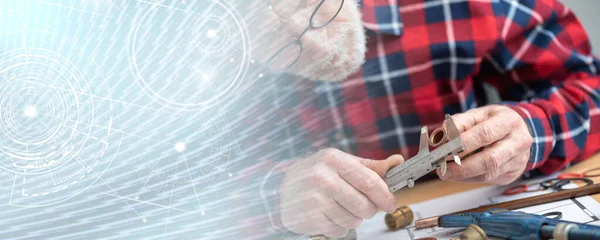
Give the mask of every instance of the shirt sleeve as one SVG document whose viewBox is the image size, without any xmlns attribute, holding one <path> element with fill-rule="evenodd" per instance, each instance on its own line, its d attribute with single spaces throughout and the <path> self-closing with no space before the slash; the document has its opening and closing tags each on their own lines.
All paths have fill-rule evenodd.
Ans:
<svg viewBox="0 0 600 240">
<path fill-rule="evenodd" d="M 498 28 L 500 39 L 490 54 L 486 56 L 481 68 L 481 79 L 496 87 L 507 104 L 520 114 L 528 125 L 534 140 L 532 147 L 528 170 L 537 169 L 546 174 L 551 174 L 575 162 L 588 158 L 600 149 L 600 79 L 598 75 L 599 61 L 592 56 L 589 40 L 583 27 L 573 13 L 561 3 L 555 0 L 524 1 L 499 1 L 496 9 L 504 9 L 502 16 L 498 18 Z"/>
</svg>

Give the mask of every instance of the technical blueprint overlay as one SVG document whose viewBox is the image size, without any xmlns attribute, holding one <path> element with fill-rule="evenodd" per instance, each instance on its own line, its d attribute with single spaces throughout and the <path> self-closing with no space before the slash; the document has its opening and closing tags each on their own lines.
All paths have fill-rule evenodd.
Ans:
<svg viewBox="0 0 600 240">
<path fill-rule="evenodd" d="M 238 180 L 246 145 L 257 139 L 248 140 L 244 132 L 236 131 L 234 126 L 246 126 L 231 114 L 236 98 L 263 74 L 249 73 L 256 62 L 252 59 L 246 18 L 232 1 L 221 0 L 175 1 L 153 0 L 2 0 L 0 4 L 0 203 L 4 204 L 0 213 L 4 227 L 0 231 L 0 239 L 42 239 L 54 238 L 77 239 L 139 239 L 209 239 L 229 230 L 221 222 L 229 222 L 227 217 L 235 215 L 236 190 L 252 187 L 254 183 L 232 187 L 232 181 Z"/>
</svg>

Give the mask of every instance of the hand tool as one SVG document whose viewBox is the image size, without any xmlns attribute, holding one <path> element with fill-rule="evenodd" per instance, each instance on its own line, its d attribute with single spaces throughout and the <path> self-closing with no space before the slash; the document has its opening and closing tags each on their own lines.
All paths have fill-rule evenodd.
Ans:
<svg viewBox="0 0 600 240">
<path fill-rule="evenodd" d="M 440 227 L 445 228 L 453 228 L 468 227 L 472 224 L 479 226 L 487 235 L 512 240 L 531 240 L 546 239 L 569 240 L 600 240 L 600 227 L 591 225 L 560 220 L 554 219 L 550 219 L 540 215 L 511 211 L 503 209 L 493 209 L 485 212 L 477 212 L 448 215 L 440 217 L 439 222 Z"/>
<path fill-rule="evenodd" d="M 572 178 L 584 178 L 584 175 L 580 173 L 562 173 L 557 176 L 557 179 L 562 180 L 564 180 Z"/>
<path fill-rule="evenodd" d="M 500 203 L 482 206 L 475 208 L 453 213 L 454 214 L 473 212 L 482 212 L 497 208 L 512 210 L 547 203 L 584 196 L 596 194 L 600 193 L 600 183 L 579 188 L 550 193 L 516 200 Z M 435 227 L 439 226 L 439 216 L 425 219 L 417 220 L 415 224 L 416 229 Z"/>
<path fill-rule="evenodd" d="M 505 189 L 507 190 L 503 191 L 503 195 L 508 196 L 514 195 L 527 192 L 532 192 L 543 191 L 548 189 L 542 186 L 541 187 L 539 183 L 537 184 L 531 184 L 533 185 L 523 184 L 518 185 Z M 533 188 L 530 186 L 535 186 L 538 185 L 538 187 L 537 188 Z"/>
<path fill-rule="evenodd" d="M 453 156 L 453 160 L 460 166 L 461 162 L 458 155 L 463 151 L 463 146 L 460 137 L 459 131 L 456 126 L 451 117 L 447 114 L 444 121 L 445 127 L 445 131 L 435 131 L 430 140 L 428 134 L 427 125 L 421 129 L 419 151 L 417 155 L 404 162 L 404 163 L 390 169 L 386 174 L 385 181 L 391 192 L 395 192 L 407 186 L 411 188 L 414 187 L 415 181 L 434 170 L 440 168 L 441 174 L 444 175 L 447 167 L 446 158 Z M 435 146 L 446 140 L 449 140 L 445 144 L 438 146 L 432 151 L 429 150 L 430 145 Z M 445 132 L 446 136 L 442 136 Z"/>
</svg>

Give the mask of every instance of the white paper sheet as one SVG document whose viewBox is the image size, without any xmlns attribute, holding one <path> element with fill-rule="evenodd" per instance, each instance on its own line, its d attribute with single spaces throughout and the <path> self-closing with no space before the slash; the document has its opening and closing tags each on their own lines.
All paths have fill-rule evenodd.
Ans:
<svg viewBox="0 0 600 240">
<path fill-rule="evenodd" d="M 551 191 L 544 191 L 507 196 L 503 196 L 502 193 L 507 187 L 487 187 L 447 196 L 408 206 L 414 211 L 415 219 L 419 219 L 441 215 L 472 208 L 483 205 L 523 198 L 550 192 Z M 361 240 L 371 239 L 390 240 L 413 240 L 428 237 L 434 237 L 440 240 L 449 240 L 453 238 L 459 238 L 463 229 L 449 229 L 433 228 L 417 230 L 412 225 L 405 229 L 392 232 L 388 230 L 384 222 L 385 213 L 381 212 L 371 219 L 365 221 L 357 231 L 358 239 Z M 600 225 L 600 205 L 597 201 L 590 197 L 586 196 L 571 200 L 566 200 L 524 208 L 516 210 L 530 213 L 541 214 L 558 211 L 563 213 L 562 220 Z"/>
</svg>

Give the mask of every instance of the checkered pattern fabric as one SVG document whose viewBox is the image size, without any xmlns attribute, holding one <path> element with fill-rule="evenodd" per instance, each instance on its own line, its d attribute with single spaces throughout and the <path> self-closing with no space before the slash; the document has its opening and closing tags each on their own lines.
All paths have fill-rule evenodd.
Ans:
<svg viewBox="0 0 600 240">
<path fill-rule="evenodd" d="M 484 85 L 495 86 L 504 102 L 520 114 L 528 125 L 534 139 L 528 169 L 536 169 L 549 174 L 590 156 L 600 150 L 600 78 L 597 74 L 600 62 L 591 55 L 590 43 L 583 28 L 571 11 L 555 0 L 364 0 L 361 4 L 364 24 L 368 34 L 366 61 L 358 73 L 339 83 L 315 82 L 299 79 L 279 83 L 278 104 L 281 113 L 278 117 L 286 121 L 285 140 L 277 143 L 279 152 L 287 146 L 301 146 L 305 143 L 312 150 L 327 147 L 334 147 L 361 157 L 383 160 L 390 155 L 400 153 L 409 158 L 418 152 L 420 127 L 428 126 L 430 130 L 440 126 L 445 114 L 456 114 L 488 103 L 483 91 Z M 277 163 L 271 159 L 272 164 L 262 163 L 263 168 Z M 290 150 L 298 155 L 304 151 Z M 282 171 L 272 172 L 268 175 L 276 175 Z"/>
<path fill-rule="evenodd" d="M 539 169 L 545 173 L 555 172 L 570 163 L 586 158 L 600 149 L 600 121 L 598 105 L 600 101 L 600 79 L 596 75 L 600 62 L 591 55 L 590 45 L 584 29 L 569 9 L 556 0 L 435 0 L 431 1 L 411 0 L 362 0 L 364 26 L 370 30 L 367 59 L 360 72 L 341 83 L 316 83 L 316 115 L 329 115 L 331 123 L 323 123 L 316 133 L 331 132 L 338 135 L 338 142 L 341 149 L 363 157 L 382 159 L 397 152 L 409 157 L 418 152 L 419 127 L 426 125 L 432 129 L 441 123 L 445 113 L 452 114 L 465 111 L 487 103 L 481 85 L 489 84 L 497 88 L 503 100 L 519 113 L 529 125 L 534 141 L 528 169 Z M 318 136 L 311 140 L 320 141 Z"/>
</svg>

